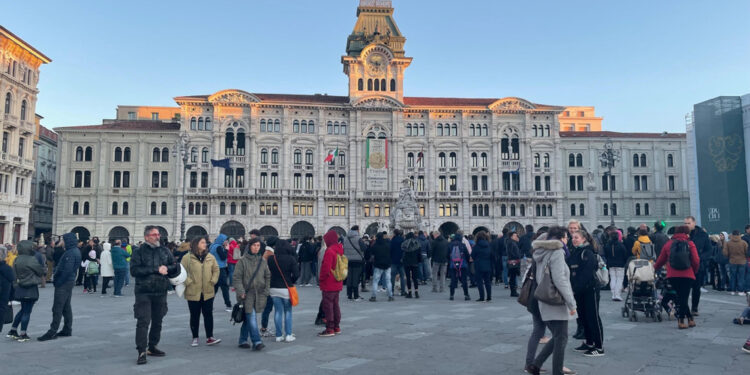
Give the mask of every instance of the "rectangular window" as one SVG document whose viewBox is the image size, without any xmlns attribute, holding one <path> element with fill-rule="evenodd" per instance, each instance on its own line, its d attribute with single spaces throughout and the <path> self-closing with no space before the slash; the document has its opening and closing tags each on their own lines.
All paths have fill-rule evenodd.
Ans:
<svg viewBox="0 0 750 375">
<path fill-rule="evenodd" d="M 273 189 L 277 189 L 279 185 L 278 184 L 278 173 L 275 173 L 275 172 L 271 174 L 271 188 Z"/>
<path fill-rule="evenodd" d="M 123 172 L 122 183 L 122 187 L 125 188 L 129 188 L 130 186 L 130 173 L 129 171 L 125 171 Z"/>
<path fill-rule="evenodd" d="M 438 190 L 441 192 L 445 192 L 446 190 L 446 177 L 444 176 L 439 176 L 439 185 Z"/>
<path fill-rule="evenodd" d="M 161 188 L 168 188 L 168 172 L 164 171 L 165 172 L 161 172 Z"/>
<path fill-rule="evenodd" d="M 675 189 L 675 180 L 674 176 L 669 176 L 668 179 L 668 187 L 669 191 L 674 191 Z"/>
<path fill-rule="evenodd" d="M 302 189 L 302 178 L 301 174 L 297 173 L 298 174 L 294 174 L 294 178 L 293 180 L 295 189 Z"/>
<path fill-rule="evenodd" d="M 21 137 L 19 140 L 18 156 L 22 158 L 24 157 L 25 145 L 25 139 Z"/>
<path fill-rule="evenodd" d="M 92 172 L 90 171 L 85 171 L 84 174 L 84 179 L 83 184 L 84 188 L 90 188 L 91 186 L 91 182 Z"/>
<path fill-rule="evenodd" d="M 647 176 L 642 176 L 641 179 L 641 189 L 644 191 L 648 191 L 648 183 Z"/>
<path fill-rule="evenodd" d="M 545 176 L 545 191 L 551 191 L 551 177 L 549 176 Z"/>
<path fill-rule="evenodd" d="M 262 172 L 260 175 L 259 187 L 263 189 L 267 188 L 267 174 L 266 172 Z"/>
<path fill-rule="evenodd" d="M 159 172 L 155 171 L 153 171 L 152 174 L 152 188 L 158 188 L 159 186 Z"/>
<path fill-rule="evenodd" d="M 571 191 L 575 191 L 576 189 L 576 176 L 569 176 L 569 190 Z"/>
<path fill-rule="evenodd" d="M 535 191 L 541 191 L 542 187 L 541 184 L 541 176 L 535 176 Z"/>
<path fill-rule="evenodd" d="M 9 134 L 8 132 L 3 132 L 2 145 L 2 152 L 7 153 L 8 150 Z"/>
<path fill-rule="evenodd" d="M 128 112 L 127 116 L 128 120 L 136 120 L 136 112 Z"/>
<path fill-rule="evenodd" d="M 450 177 L 449 183 L 450 189 L 450 191 L 457 191 L 457 176 L 453 175 L 451 176 Z"/>
<path fill-rule="evenodd" d="M 293 215 L 300 215 L 299 204 L 293 204 Z"/>
<path fill-rule="evenodd" d="M 416 190 L 419 192 L 424 192 L 424 176 L 418 176 Z"/>
<path fill-rule="evenodd" d="M 201 172 L 201 188 L 207 188 L 208 186 L 208 172 Z"/>
<path fill-rule="evenodd" d="M 503 172 L 502 174 L 503 190 L 506 191 L 510 191 L 511 189 L 511 176 L 510 172 Z"/>
<path fill-rule="evenodd" d="M 155 112 L 152 112 L 151 115 L 151 120 L 156 121 L 160 120 L 159 119 L 159 113 Z"/>
<path fill-rule="evenodd" d="M 641 190 L 640 183 L 640 176 L 634 176 L 634 191 L 639 191 Z"/>
<path fill-rule="evenodd" d="M 197 172 L 190 172 L 190 178 L 189 187 L 192 188 L 196 188 L 197 186 Z"/>
<path fill-rule="evenodd" d="M 346 176 L 344 175 L 339 175 L 339 184 L 338 188 L 341 192 L 342 191 L 346 190 Z"/>
<path fill-rule="evenodd" d="M 121 186 L 121 173 L 120 171 L 116 171 L 114 172 L 113 181 L 113 187 L 116 188 L 120 188 Z M 81 187 L 81 182 L 80 180 L 81 176 L 81 172 L 77 171 L 76 172 L 76 187 Z"/>
<path fill-rule="evenodd" d="M 306 174 L 305 179 L 305 185 L 307 190 L 312 190 L 314 185 L 314 179 L 313 174 Z"/>
<path fill-rule="evenodd" d="M 472 191 L 478 191 L 478 185 L 479 187 L 478 180 L 478 176 L 472 176 L 471 179 L 472 183 L 471 181 L 472 187 L 471 185 Z"/>
<path fill-rule="evenodd" d="M 235 187 L 239 188 L 243 188 L 244 186 L 244 168 L 237 168 L 235 172 Z"/>
</svg>

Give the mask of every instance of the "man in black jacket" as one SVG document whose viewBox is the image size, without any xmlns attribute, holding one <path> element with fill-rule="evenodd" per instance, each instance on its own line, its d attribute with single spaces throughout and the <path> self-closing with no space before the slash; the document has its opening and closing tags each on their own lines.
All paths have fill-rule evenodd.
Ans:
<svg viewBox="0 0 750 375">
<path fill-rule="evenodd" d="M 431 250 L 432 254 L 431 260 L 432 262 L 431 276 L 432 280 L 432 292 L 444 292 L 447 273 L 447 268 L 449 260 L 449 243 L 441 233 L 435 230 L 432 234 Z"/>
<path fill-rule="evenodd" d="M 684 219 L 684 224 L 690 228 L 690 240 L 694 243 L 700 259 L 700 266 L 694 283 L 692 287 L 691 308 L 691 312 L 693 316 L 697 316 L 701 293 L 701 289 L 705 282 L 708 263 L 712 253 L 712 246 L 707 233 L 701 227 L 696 225 L 696 221 L 693 216 L 689 216 Z"/>
<path fill-rule="evenodd" d="M 53 319 L 50 325 L 50 329 L 43 335 L 37 338 L 40 342 L 55 339 L 58 337 L 66 337 L 71 336 L 73 319 L 71 304 L 72 293 L 81 261 L 80 250 L 77 246 L 78 241 L 75 233 L 67 233 L 63 235 L 63 244 L 66 250 L 56 264 L 53 277 L 53 283 L 55 287 L 52 311 L 53 315 Z M 59 332 L 57 330 L 63 317 L 64 321 L 63 329 Z"/>
<path fill-rule="evenodd" d="M 161 245 L 158 227 L 150 225 L 144 229 L 145 243 L 132 253 L 130 274 L 136 279 L 134 292 L 135 296 L 134 314 L 137 321 L 136 335 L 135 339 L 138 352 L 137 364 L 147 364 L 147 355 L 158 356 L 165 356 L 164 352 L 156 348 L 160 340 L 162 320 L 167 311 L 167 293 L 170 288 L 169 278 L 178 276 L 181 271 L 180 265 L 176 263 L 170 251 Z"/>
<path fill-rule="evenodd" d="M 492 237 L 491 247 L 493 268 L 493 275 L 495 279 L 495 286 L 499 285 L 502 280 L 503 282 L 503 275 L 504 267 L 502 259 L 503 254 L 504 250 L 504 239 L 502 234 L 500 235 L 493 234 Z"/>
<path fill-rule="evenodd" d="M 663 233 L 665 226 L 663 222 L 657 221 L 654 225 L 655 232 L 649 236 L 652 243 L 654 243 L 657 258 L 660 254 L 663 247 L 669 239 L 667 235 Z"/>
</svg>

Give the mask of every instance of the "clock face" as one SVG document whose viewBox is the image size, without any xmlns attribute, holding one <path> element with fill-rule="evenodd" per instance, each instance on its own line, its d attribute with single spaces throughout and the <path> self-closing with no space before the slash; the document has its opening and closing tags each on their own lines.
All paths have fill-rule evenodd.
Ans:
<svg viewBox="0 0 750 375">
<path fill-rule="evenodd" d="M 368 72 L 372 75 L 378 75 L 384 73 L 387 62 L 385 57 L 381 54 L 375 53 L 371 53 L 367 58 L 367 64 Z"/>
</svg>

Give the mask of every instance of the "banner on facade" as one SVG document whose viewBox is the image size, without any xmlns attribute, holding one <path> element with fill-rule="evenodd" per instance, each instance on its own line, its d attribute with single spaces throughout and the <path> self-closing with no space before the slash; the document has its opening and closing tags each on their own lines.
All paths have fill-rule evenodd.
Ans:
<svg viewBox="0 0 750 375">
<path fill-rule="evenodd" d="M 367 139 L 365 156 L 366 154 L 366 190 L 387 190 L 388 186 L 388 158 L 387 139 Z"/>
</svg>

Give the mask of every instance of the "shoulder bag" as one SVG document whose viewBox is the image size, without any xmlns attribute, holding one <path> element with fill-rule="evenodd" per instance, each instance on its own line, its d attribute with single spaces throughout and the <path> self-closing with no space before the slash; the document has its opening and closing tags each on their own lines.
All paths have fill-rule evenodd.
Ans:
<svg viewBox="0 0 750 375">
<path fill-rule="evenodd" d="M 536 262 L 532 262 L 532 264 L 528 271 L 525 279 L 524 280 L 519 294 L 518 301 L 521 305 L 528 307 L 531 300 L 534 296 L 534 293 L 537 286 L 536 283 Z"/>
<path fill-rule="evenodd" d="M 534 292 L 534 298 L 544 303 L 551 305 L 564 305 L 565 301 L 559 291 L 554 284 L 550 271 L 549 264 L 547 264 L 544 269 L 543 277 L 541 279 L 538 283 L 536 290 Z"/>
<path fill-rule="evenodd" d="M 297 291 L 296 286 L 292 286 L 290 287 L 285 279 L 285 277 L 279 265 L 278 260 L 276 256 L 274 256 L 275 264 L 276 264 L 280 274 L 288 290 L 291 304 L 293 306 L 297 306 L 299 302 L 299 299 Z"/>
</svg>

